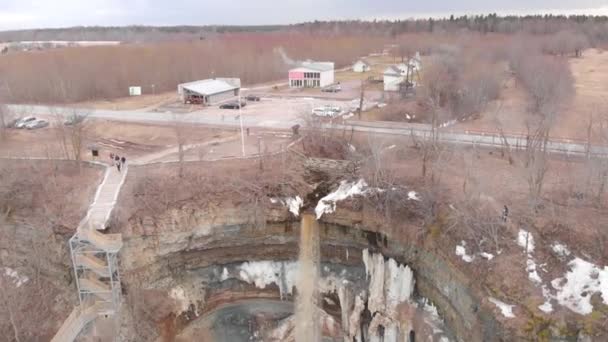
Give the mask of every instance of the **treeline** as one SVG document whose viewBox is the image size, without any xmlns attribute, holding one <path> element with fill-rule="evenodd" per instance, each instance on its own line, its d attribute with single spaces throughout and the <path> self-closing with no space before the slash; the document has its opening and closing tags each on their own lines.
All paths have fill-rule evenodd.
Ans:
<svg viewBox="0 0 608 342">
<path fill-rule="evenodd" d="M 525 33 L 537 35 L 555 34 L 561 31 L 571 31 L 583 34 L 594 44 L 600 44 L 608 41 L 608 16 L 573 15 L 569 16 L 557 15 L 501 16 L 494 14 L 453 16 L 441 18 L 390 20 L 372 20 L 318 21 L 289 25 L 231 26 L 214 25 L 204 26 L 194 26 L 190 25 L 158 27 L 152 26 L 94 27 L 78 27 L 51 29 L 17 30 L 0 32 L 0 41 L 5 42 L 15 41 L 56 40 L 105 40 L 131 42 L 169 41 L 184 40 L 188 41 L 206 39 L 218 34 L 256 32 L 272 32 L 276 31 L 331 35 L 360 34 L 396 37 L 402 34 L 426 32 L 436 33 L 464 31 L 486 33 L 502 33 L 506 34 Z"/>
<path fill-rule="evenodd" d="M 40 29 L 5 31 L 0 31 L 0 42 L 37 41 L 59 40 L 62 41 L 112 41 L 137 42 L 182 41 L 203 40 L 218 34 L 229 33 L 252 32 L 267 32 L 276 31 L 284 27 L 274 25 L 256 26 L 185 26 L 165 26 L 161 27 L 149 26 L 104 27 L 98 26 L 86 27 L 82 26 L 78 27 L 45 29 Z"/>
<path fill-rule="evenodd" d="M 347 21 L 317 21 L 295 25 L 290 28 L 304 30 L 311 33 L 320 32 L 339 34 L 347 33 L 352 34 L 388 35 L 392 37 L 396 37 L 402 34 L 427 32 L 432 33 L 450 33 L 467 32 L 517 34 L 521 33 L 536 35 L 542 35 L 555 34 L 561 31 L 570 31 L 584 34 L 592 43 L 602 44 L 608 42 L 608 16 L 595 16 L 579 15 L 565 16 L 557 15 L 499 16 L 494 14 L 484 15 L 462 16 L 458 17 L 452 16 L 445 18 L 411 19 L 391 21 L 387 20 L 381 20 L 363 21 L 359 20 Z"/>
<path fill-rule="evenodd" d="M 185 82 L 213 77 L 240 77 L 245 85 L 286 78 L 286 71 L 292 66 L 285 62 L 289 59 L 296 60 L 313 59 L 334 61 L 338 67 L 347 65 L 359 56 L 382 50 L 388 39 L 379 38 L 366 40 L 356 36 L 339 36 L 323 37 L 297 33 L 231 33 L 203 41 L 187 42 L 169 42 L 47 50 L 33 53 L 15 53 L 0 57 L 0 98 L 8 102 L 39 103 L 73 102 L 100 99 L 107 99 L 128 96 L 128 86 L 142 86 L 144 93 L 152 93 L 152 84 L 156 92 L 175 91 L 177 84 Z M 287 53 L 287 59 L 278 51 Z"/>
</svg>

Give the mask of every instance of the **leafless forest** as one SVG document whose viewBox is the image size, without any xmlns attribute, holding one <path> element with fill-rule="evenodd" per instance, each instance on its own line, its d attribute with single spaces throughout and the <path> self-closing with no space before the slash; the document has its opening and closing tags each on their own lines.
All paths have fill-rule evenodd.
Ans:
<svg viewBox="0 0 608 342">
<path fill-rule="evenodd" d="M 437 71 L 437 77 L 445 77 L 446 88 L 440 90 L 442 106 L 450 102 L 452 115 L 457 117 L 480 106 L 480 101 L 495 98 L 500 81 L 501 62 L 517 60 L 517 54 L 562 56 L 581 53 L 585 47 L 602 47 L 608 40 L 608 18 L 596 17 L 516 17 L 502 18 L 491 16 L 453 18 L 442 20 L 375 21 L 371 22 L 317 22 L 281 27 L 220 28 L 206 27 L 147 28 L 143 27 L 115 28 L 74 28 L 70 29 L 4 32 L 0 37 L 6 41 L 21 39 L 117 39 L 126 43 L 119 46 L 72 48 L 8 54 L 0 58 L 0 95 L 9 102 L 69 102 L 122 97 L 130 85 L 142 86 L 145 92 L 174 90 L 177 83 L 215 76 L 236 76 L 248 84 L 282 79 L 289 65 L 277 50 L 283 49 L 291 60 L 311 59 L 335 61 L 338 67 L 347 65 L 360 56 L 382 51 L 387 45 L 394 46 L 391 53 L 403 57 L 416 51 L 437 56 L 430 71 Z M 470 94 L 457 96 L 449 91 L 464 84 L 469 86 Z M 529 58 L 520 58 L 520 62 L 526 63 Z"/>
</svg>

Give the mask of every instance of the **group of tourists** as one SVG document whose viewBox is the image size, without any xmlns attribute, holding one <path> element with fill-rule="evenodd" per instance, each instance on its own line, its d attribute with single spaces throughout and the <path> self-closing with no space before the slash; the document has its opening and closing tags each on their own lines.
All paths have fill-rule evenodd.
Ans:
<svg viewBox="0 0 608 342">
<path fill-rule="evenodd" d="M 110 159 L 112 164 L 116 166 L 118 171 L 120 172 L 122 167 L 124 170 L 124 164 L 125 166 L 126 159 L 123 155 L 123 157 L 118 156 L 120 155 L 115 155 L 114 153 L 110 153 Z"/>
</svg>

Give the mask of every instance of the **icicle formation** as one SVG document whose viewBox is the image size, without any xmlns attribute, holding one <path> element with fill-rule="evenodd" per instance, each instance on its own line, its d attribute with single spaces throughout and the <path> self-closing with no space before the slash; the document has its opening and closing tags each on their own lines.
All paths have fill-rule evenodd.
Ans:
<svg viewBox="0 0 608 342">
<path fill-rule="evenodd" d="M 370 254 L 366 248 L 363 252 L 363 260 L 365 267 L 367 276 L 370 280 L 369 287 L 368 308 L 372 314 L 372 319 L 368 331 L 368 335 L 369 341 L 381 341 L 380 326 L 384 328 L 383 342 L 396 342 L 400 340 L 399 336 L 406 336 L 410 331 L 400 331 L 399 327 L 401 324 L 396 318 L 398 315 L 397 311 L 399 304 L 409 302 L 413 293 L 415 281 L 413 273 L 409 266 L 400 265 L 393 259 L 384 260 L 384 256 L 380 254 Z M 360 337 L 352 336 L 359 342 Z"/>
</svg>

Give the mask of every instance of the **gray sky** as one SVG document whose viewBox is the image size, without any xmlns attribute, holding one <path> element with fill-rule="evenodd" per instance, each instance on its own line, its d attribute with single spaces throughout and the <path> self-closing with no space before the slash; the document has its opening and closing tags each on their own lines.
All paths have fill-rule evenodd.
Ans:
<svg viewBox="0 0 608 342">
<path fill-rule="evenodd" d="M 579 13 L 608 15 L 608 0 L 423 0 L 419 1 L 405 0 L 0 0 L 0 30 L 32 28 L 102 25 L 130 25 L 135 24 L 158 25 L 173 25 L 190 24 L 194 25 L 233 24 L 247 25 L 256 24 L 278 24 L 295 23 L 305 21 L 335 19 L 386 19 L 439 16 L 452 14 L 470 14 L 496 12 L 500 14 L 531 14 L 551 12 L 558 14 Z"/>
</svg>

